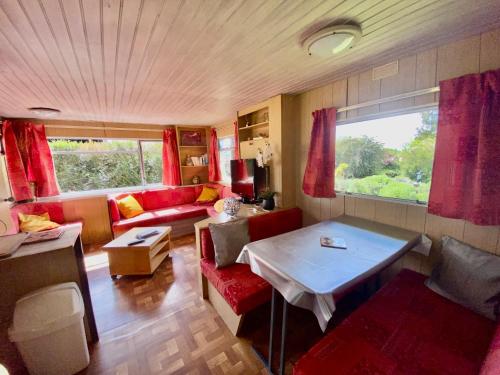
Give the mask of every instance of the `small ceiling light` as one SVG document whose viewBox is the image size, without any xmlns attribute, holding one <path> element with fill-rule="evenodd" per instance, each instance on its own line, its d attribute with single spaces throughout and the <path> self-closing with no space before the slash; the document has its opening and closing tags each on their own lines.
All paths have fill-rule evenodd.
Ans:
<svg viewBox="0 0 500 375">
<path fill-rule="evenodd" d="M 57 109 L 50 108 L 44 107 L 33 107 L 27 109 L 36 115 L 36 117 L 47 118 L 52 118 L 57 117 L 60 113 L 61 111 Z"/>
<path fill-rule="evenodd" d="M 356 25 L 338 25 L 336 26 L 331 26 L 320 30 L 310 36 L 304 41 L 304 45 L 309 55 L 324 57 L 330 57 L 341 53 L 353 47 L 361 37 L 362 33 L 360 26 Z"/>
</svg>

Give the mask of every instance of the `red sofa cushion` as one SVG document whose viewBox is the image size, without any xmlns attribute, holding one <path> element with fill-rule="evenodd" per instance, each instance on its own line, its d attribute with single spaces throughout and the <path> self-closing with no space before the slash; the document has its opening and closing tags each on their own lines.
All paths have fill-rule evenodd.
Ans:
<svg viewBox="0 0 500 375">
<path fill-rule="evenodd" d="M 201 216 L 206 216 L 206 207 L 199 207 L 187 204 L 188 205 L 180 205 L 176 206 L 153 211 L 148 211 L 135 217 L 128 219 L 124 219 L 117 222 L 113 223 L 113 231 L 116 233 L 121 233 L 135 227 L 160 225 L 161 224 L 168 223 L 174 221 L 196 217 Z"/>
<path fill-rule="evenodd" d="M 215 252 L 213 243 L 212 238 L 210 232 L 208 228 L 204 228 L 200 230 L 200 239 L 202 255 L 202 258 L 212 261 L 216 260 L 215 259 Z"/>
<path fill-rule="evenodd" d="M 206 259 L 201 259 L 200 263 L 202 272 L 228 303 L 237 315 L 243 314 L 251 310 L 270 299 L 271 295 L 271 286 L 269 283 L 252 272 L 249 265 L 243 264 L 236 264 L 223 268 L 217 269 L 214 261 Z"/>
<path fill-rule="evenodd" d="M 49 214 L 50 220 L 55 222 L 59 224 L 64 224 L 65 222 L 63 207 L 62 202 L 57 201 L 53 202 L 36 202 L 20 204 L 16 205 L 10 209 L 10 213 L 14 227 L 13 233 L 8 233 L 11 234 L 19 232 L 19 221 L 18 214 L 20 213 L 34 215 L 38 215 L 42 214 L 46 212 Z"/>
<path fill-rule="evenodd" d="M 298 208 L 290 208 L 292 209 L 280 210 L 266 214 L 254 216 L 248 218 L 249 224 L 249 233 L 251 241 L 256 241 L 298 229 L 302 227 L 302 211 Z"/>
<path fill-rule="evenodd" d="M 109 212 L 112 222 L 115 222 L 120 220 L 121 219 L 121 215 L 118 206 L 117 201 L 113 198 L 109 199 L 108 200 L 108 206 Z"/>
<path fill-rule="evenodd" d="M 481 369 L 480 375 L 496 375 L 500 374 L 500 323 L 498 323 L 493 339 L 490 344 L 489 352 L 485 360 Z"/>
<path fill-rule="evenodd" d="M 194 202 L 197 198 L 195 186 L 187 186 L 185 187 L 180 187 L 152 190 L 147 190 L 143 192 L 143 200 L 144 204 L 142 205 L 145 211 L 156 210 L 174 206 L 183 205 Z"/>
<path fill-rule="evenodd" d="M 461 375 L 478 373 L 494 331 L 495 323 L 436 294 L 424 285 L 425 276 L 408 270 L 403 270 L 400 274 L 320 341 L 296 363 L 293 373 L 298 375 L 328 373 L 343 374 L 447 374 Z"/>
</svg>

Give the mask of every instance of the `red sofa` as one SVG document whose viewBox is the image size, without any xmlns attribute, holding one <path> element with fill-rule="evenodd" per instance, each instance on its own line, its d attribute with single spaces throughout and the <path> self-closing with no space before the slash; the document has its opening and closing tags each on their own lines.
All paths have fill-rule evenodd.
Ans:
<svg viewBox="0 0 500 375">
<path fill-rule="evenodd" d="M 19 204 L 14 206 L 10 209 L 10 213 L 12 220 L 13 225 L 13 229 L 7 234 L 14 234 L 20 232 L 18 214 L 21 213 L 26 214 L 30 214 L 39 215 L 44 213 L 48 213 L 51 221 L 55 222 L 62 225 L 69 224 L 77 223 L 81 223 L 80 221 L 72 222 L 67 222 L 64 216 L 63 203 L 59 201 L 52 201 L 50 202 L 35 202 Z"/>
<path fill-rule="evenodd" d="M 173 226 L 173 231 L 174 235 L 186 234 L 184 232 L 193 232 L 192 224 L 202 219 L 208 215 L 212 216 L 217 214 L 212 205 L 197 205 L 195 202 L 203 189 L 203 185 L 172 187 L 116 194 L 108 196 L 108 203 L 111 226 L 113 234 L 116 237 L 134 227 L 141 226 L 152 226 L 168 224 Z M 116 200 L 130 195 L 134 196 L 146 212 L 133 218 L 127 219 L 120 214 Z M 210 184 L 206 186 L 218 189 L 220 199 L 236 195 L 232 193 L 229 187 L 217 184 Z M 182 226 L 179 223 L 184 221 L 189 222 Z"/>
<path fill-rule="evenodd" d="M 216 268 L 214 259 L 215 255 L 212 239 L 208 228 L 201 228 L 200 233 L 201 256 L 200 263 L 202 274 L 215 289 L 229 306 L 237 320 L 237 325 L 232 330 L 231 323 L 225 322 L 235 335 L 239 327 L 239 317 L 271 299 L 271 285 L 266 281 L 252 272 L 248 264 L 236 264 L 219 269 Z M 255 216 L 248 218 L 250 240 L 254 241 L 302 228 L 302 211 L 298 208 L 292 208 Z M 219 315 L 224 319 L 228 315 L 219 311 Z"/>
<path fill-rule="evenodd" d="M 444 374 L 455 375 L 476 374 L 487 375 L 500 374 L 500 325 L 438 295 L 424 285 L 425 276 L 409 270 L 403 270 L 400 274 L 320 341 L 295 364 L 293 375 L 330 374 L 376 374 L 380 375 L 427 374 Z"/>
</svg>

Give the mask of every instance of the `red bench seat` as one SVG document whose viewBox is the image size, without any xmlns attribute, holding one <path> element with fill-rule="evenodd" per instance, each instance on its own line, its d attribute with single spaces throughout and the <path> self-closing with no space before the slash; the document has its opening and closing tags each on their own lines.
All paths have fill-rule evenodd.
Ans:
<svg viewBox="0 0 500 375">
<path fill-rule="evenodd" d="M 252 272 L 249 265 L 245 264 L 238 264 L 228 267 L 217 269 L 214 261 L 205 259 L 202 259 L 200 263 L 202 272 L 228 303 L 237 315 L 244 314 L 270 299 L 271 295 L 271 285 L 263 279 Z"/>
<path fill-rule="evenodd" d="M 491 342 L 496 323 L 436 294 L 424 285 L 425 276 L 405 269 L 400 274 L 320 341 L 295 364 L 293 375 L 328 374 L 368 374 L 387 375 L 432 374 L 467 375 L 478 374 Z M 500 367 L 497 362 L 496 371 Z"/>
<path fill-rule="evenodd" d="M 219 269 L 215 268 L 213 242 L 208 228 L 203 228 L 200 232 L 202 258 L 200 262 L 201 272 L 216 289 L 229 305 L 236 315 L 241 315 L 246 313 L 271 299 L 271 284 L 252 272 L 249 265 L 243 264 L 236 264 L 225 267 Z M 273 236 L 298 229 L 302 227 L 302 211 L 298 208 L 281 210 L 248 218 L 250 240 L 254 241 Z"/>
<path fill-rule="evenodd" d="M 185 205 L 180 205 L 152 211 L 147 211 L 139 215 L 129 219 L 122 219 L 112 224 L 113 232 L 115 233 L 123 233 L 134 227 L 141 226 L 155 226 L 175 221 L 180 220 L 207 215 L 207 206 L 195 206 L 191 204 L 183 204 Z"/>
</svg>

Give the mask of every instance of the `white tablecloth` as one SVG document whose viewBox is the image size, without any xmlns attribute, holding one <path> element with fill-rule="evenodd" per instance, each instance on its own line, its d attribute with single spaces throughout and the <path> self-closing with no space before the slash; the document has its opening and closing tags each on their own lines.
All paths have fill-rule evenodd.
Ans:
<svg viewBox="0 0 500 375">
<path fill-rule="evenodd" d="M 421 240 L 418 233 L 379 224 L 374 229 L 369 224 L 364 227 L 354 226 L 349 219 L 342 221 L 326 221 L 294 231 L 246 244 L 236 262 L 249 264 L 253 272 L 267 280 L 272 286 L 278 290 L 289 303 L 313 311 L 321 327 L 324 331 L 335 309 L 334 295 L 347 289 L 379 271 L 396 260 Z M 320 236 L 340 237 L 346 240 L 347 249 L 335 249 L 320 246 Z M 359 224 L 360 220 L 353 217 L 354 224 Z"/>
</svg>

